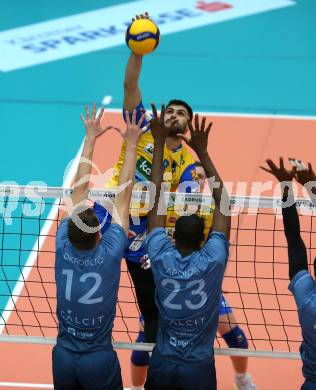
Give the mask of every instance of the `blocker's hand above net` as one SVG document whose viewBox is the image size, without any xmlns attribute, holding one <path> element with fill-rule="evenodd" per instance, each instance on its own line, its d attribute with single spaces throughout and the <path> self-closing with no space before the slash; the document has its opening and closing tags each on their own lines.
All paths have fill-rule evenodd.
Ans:
<svg viewBox="0 0 316 390">
<path fill-rule="evenodd" d="M 271 174 L 275 177 L 281 182 L 288 182 L 292 181 L 296 174 L 297 170 L 297 169 L 294 165 L 291 170 L 287 170 L 284 166 L 284 161 L 282 157 L 280 157 L 279 168 L 271 159 L 267 159 L 266 162 L 269 168 L 263 167 L 261 166 L 260 168 L 265 171 Z"/>
<path fill-rule="evenodd" d="M 164 103 L 162 104 L 160 116 L 158 115 L 157 110 L 155 105 L 152 101 L 151 104 L 153 116 L 153 117 L 151 121 L 151 132 L 153 137 L 156 142 L 159 141 L 164 142 L 167 137 L 169 132 L 169 128 L 166 127 L 164 122 L 164 118 L 166 109 Z"/>
<path fill-rule="evenodd" d="M 92 114 L 90 115 L 89 107 L 86 104 L 85 108 L 85 112 L 86 116 L 80 113 L 80 117 L 86 129 L 86 136 L 87 140 L 91 141 L 95 141 L 95 139 L 107 131 L 112 128 L 112 126 L 108 126 L 104 128 L 101 127 L 101 119 L 103 115 L 104 111 L 104 108 L 101 108 L 101 109 L 98 115 L 97 114 L 96 105 L 94 102 L 92 109 Z"/>
<path fill-rule="evenodd" d="M 207 152 L 208 138 L 211 129 L 213 124 L 211 121 L 206 128 L 206 117 L 203 117 L 201 123 L 199 123 L 199 115 L 195 113 L 194 120 L 194 128 L 191 122 L 188 122 L 188 125 L 190 133 L 190 138 L 182 134 L 178 134 L 178 137 L 184 140 L 197 154 L 199 156 L 202 154 Z"/>
<path fill-rule="evenodd" d="M 305 169 L 297 169 L 296 176 L 295 174 L 295 179 L 303 186 L 310 182 L 315 182 L 316 180 L 316 175 L 314 171 L 313 170 L 311 163 L 308 163 L 308 167 L 305 166 Z M 291 159 L 291 161 L 294 161 L 294 159 Z M 301 161 L 300 162 L 302 165 Z"/>
</svg>

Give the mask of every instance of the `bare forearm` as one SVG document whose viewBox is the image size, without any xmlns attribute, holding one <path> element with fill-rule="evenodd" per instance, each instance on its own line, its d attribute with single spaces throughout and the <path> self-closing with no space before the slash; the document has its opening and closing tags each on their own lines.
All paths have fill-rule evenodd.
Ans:
<svg viewBox="0 0 316 390">
<path fill-rule="evenodd" d="M 84 199 L 86 195 L 87 187 L 88 189 L 89 180 L 87 179 L 83 180 L 85 178 L 90 175 L 92 167 L 92 163 L 91 163 L 93 155 L 95 140 L 85 138 L 83 149 L 78 167 L 76 176 L 74 184 L 73 199 L 73 203 L 77 203 Z M 81 183 L 82 179 L 84 182 Z"/>
<path fill-rule="evenodd" d="M 148 230 L 150 231 L 156 227 L 165 226 L 165 216 L 157 214 L 158 210 L 159 200 L 161 189 L 162 182 L 163 178 L 163 163 L 164 141 L 155 141 L 153 158 L 151 176 L 151 182 L 155 185 L 156 191 L 153 209 L 150 211 L 148 219 Z"/>
<path fill-rule="evenodd" d="M 126 68 L 125 75 L 124 85 L 127 87 L 136 87 L 138 84 L 138 80 L 140 75 L 142 64 L 142 56 L 131 53 L 131 54 L 128 60 Z"/>
<path fill-rule="evenodd" d="M 129 182 L 131 182 L 121 191 L 117 195 L 115 202 L 117 206 L 121 207 L 125 207 L 129 208 L 129 203 L 131 196 L 133 186 L 133 182 L 135 174 L 136 162 L 136 146 L 131 146 L 127 145 L 126 148 L 124 162 L 120 174 L 118 186 L 123 186 Z"/>
<path fill-rule="evenodd" d="M 137 55 L 132 53 L 129 58 L 126 68 L 125 72 L 124 87 L 124 109 L 130 111 L 136 107 L 140 103 L 141 99 L 141 93 L 138 82 L 141 70 L 142 64 L 142 56 Z"/>
<path fill-rule="evenodd" d="M 213 177 L 216 184 L 216 186 L 210 186 L 215 203 L 215 208 L 213 222 L 213 227 L 214 231 L 223 232 L 226 236 L 228 240 L 230 236 L 230 230 L 231 220 L 229 208 L 229 198 L 228 194 L 218 173 L 207 152 L 198 154 L 198 156 L 208 178 Z M 220 202 L 223 201 L 223 204 Z"/>
<path fill-rule="evenodd" d="M 284 227 L 284 231 L 286 238 L 288 246 L 289 270 L 289 277 L 291 281 L 297 272 L 305 269 L 308 270 L 308 266 L 307 253 L 305 245 L 301 237 L 300 232 L 300 225 L 298 212 L 294 200 L 294 196 L 292 183 L 288 184 L 288 183 L 283 187 L 281 181 L 281 187 L 283 191 L 282 200 L 284 202 L 290 201 L 291 205 L 286 207 L 282 208 L 283 221 Z"/>
<path fill-rule="evenodd" d="M 308 266 L 307 253 L 305 245 L 301 237 L 300 232 L 300 226 L 298 213 L 295 204 L 290 206 L 282 209 L 283 218 L 284 230 L 288 245 L 289 271 L 289 276 L 291 281 L 295 274 L 302 270 L 308 270 Z M 283 196 L 283 200 L 286 201 L 286 200 Z"/>
<path fill-rule="evenodd" d="M 216 188 L 211 188 L 213 196 L 215 203 L 218 207 L 221 201 L 221 197 L 225 197 L 225 199 L 228 199 L 228 194 L 218 173 L 214 165 L 207 152 L 203 153 L 197 154 L 205 172 L 207 178 L 214 177 L 215 183 L 219 183 L 219 186 L 216 186 Z"/>
</svg>

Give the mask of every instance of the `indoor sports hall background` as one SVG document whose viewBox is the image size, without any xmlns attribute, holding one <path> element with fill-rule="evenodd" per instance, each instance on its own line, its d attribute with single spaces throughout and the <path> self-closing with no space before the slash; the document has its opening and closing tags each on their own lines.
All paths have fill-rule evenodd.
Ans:
<svg viewBox="0 0 316 390">
<path fill-rule="evenodd" d="M 1 129 L 0 184 L 13 183 L 21 185 L 45 183 L 49 186 L 69 185 L 73 172 L 64 173 L 69 161 L 75 157 L 83 140 L 84 130 L 79 118 L 85 104 L 94 102 L 106 104 L 109 109 L 104 121 L 122 125 L 120 110 L 122 105 L 124 71 L 129 52 L 124 43 L 124 31 L 128 20 L 137 13 L 148 11 L 158 23 L 162 34 L 158 50 L 144 59 L 140 83 L 145 106 L 151 101 L 158 103 L 179 97 L 190 102 L 195 111 L 205 112 L 214 123 L 210 140 L 210 151 L 225 181 L 236 183 L 240 181 L 248 183 L 250 192 L 251 183 L 271 180 L 259 167 L 268 158 L 293 156 L 316 164 L 316 81 L 315 77 L 316 49 L 316 3 L 311 0 L 234 0 L 212 1 L 178 0 L 117 1 L 109 0 L 72 1 L 2 0 L 0 16 L 0 107 Z M 0 388 L 52 388 L 50 346 L 1 343 L 0 348 Z M 259 389 L 297 389 L 302 382 L 300 361 L 254 358 L 249 360 L 249 369 Z M 10 279 L 0 270 L 0 308 L 2 317 L 11 299 L 7 291 L 17 288 L 12 281 L 17 280 L 24 265 L 30 258 L 30 249 L 35 243 L 37 237 L 30 235 L 24 243 L 25 247 L 18 267 L 10 270 Z M 114 133 L 105 135 L 96 148 L 95 161 L 102 172 L 111 167 L 118 156 L 121 140 Z M 232 367 L 228 357 L 216 357 L 219 390 L 231 389 L 233 380 Z M 3 212 L 5 205 L 1 199 L 1 268 L 6 269 L 6 254 Z M 125 388 L 130 385 L 128 360 L 129 351 L 120 352 Z M 51 239 L 43 244 L 51 251 L 54 243 Z M 52 205 L 47 203 L 44 216 L 49 215 Z M 270 247 L 269 234 L 262 238 Z M 316 246 L 310 242 L 310 254 Z M 53 255 L 45 259 L 53 264 Z M 271 189 L 263 195 L 272 195 Z"/>
</svg>

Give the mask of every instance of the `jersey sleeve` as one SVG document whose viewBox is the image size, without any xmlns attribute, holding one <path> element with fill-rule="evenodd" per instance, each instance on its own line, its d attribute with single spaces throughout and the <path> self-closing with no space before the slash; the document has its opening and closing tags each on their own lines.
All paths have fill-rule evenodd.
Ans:
<svg viewBox="0 0 316 390">
<path fill-rule="evenodd" d="M 201 249 L 201 253 L 205 255 L 209 262 L 217 262 L 222 263 L 225 267 L 229 254 L 229 242 L 225 234 L 220 232 L 211 232 L 207 240 Z"/>
<path fill-rule="evenodd" d="M 68 225 L 70 218 L 71 217 L 67 217 L 63 219 L 62 219 L 58 227 L 56 234 L 56 248 L 59 247 L 63 246 L 68 240 Z"/>
<path fill-rule="evenodd" d="M 105 231 L 110 227 L 112 218 L 111 214 L 101 205 L 99 203 L 95 202 L 93 207 L 96 214 L 98 218 L 99 222 L 99 223 L 101 226 L 101 232 L 103 235 Z"/>
<path fill-rule="evenodd" d="M 189 164 L 185 169 L 182 174 L 179 182 L 178 191 L 183 193 L 187 193 L 196 192 L 199 190 L 199 186 L 196 174 L 195 165 L 196 164 Z"/>
<path fill-rule="evenodd" d="M 314 291 L 316 291 L 316 286 L 315 282 L 310 273 L 306 270 L 302 270 L 295 275 L 291 281 L 289 285 L 289 289 L 292 293 L 294 296 L 298 309 L 301 309 L 307 296 Z"/>
<path fill-rule="evenodd" d="M 167 251 L 173 250 L 174 248 L 172 243 L 168 237 L 166 233 L 164 228 L 159 227 L 154 229 L 150 232 L 146 238 L 145 242 L 145 246 L 147 250 L 147 253 L 151 261 L 155 261 L 159 255 L 160 258 L 162 254 Z"/>
<path fill-rule="evenodd" d="M 139 121 L 144 111 L 145 112 L 146 112 L 145 108 L 142 102 L 142 101 L 131 111 L 136 110 L 136 124 Z M 143 127 L 147 125 L 149 121 L 149 116 L 147 115 L 145 115 L 144 122 L 143 120 L 142 127 Z M 123 118 L 126 123 L 126 118 L 125 111 L 123 108 Z M 129 113 L 130 119 L 131 121 L 132 119 L 132 112 Z"/>
<path fill-rule="evenodd" d="M 124 230 L 120 225 L 116 224 L 111 224 L 107 231 L 103 234 L 101 241 L 105 248 L 107 255 L 113 258 L 121 260 L 123 256 L 124 251 L 128 244 L 127 236 Z"/>
</svg>

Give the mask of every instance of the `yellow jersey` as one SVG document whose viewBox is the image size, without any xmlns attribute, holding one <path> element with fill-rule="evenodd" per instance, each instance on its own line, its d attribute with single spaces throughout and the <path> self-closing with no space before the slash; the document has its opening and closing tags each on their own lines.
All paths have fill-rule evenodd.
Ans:
<svg viewBox="0 0 316 390">
<path fill-rule="evenodd" d="M 195 168 L 195 160 L 185 145 L 180 144 L 175 150 L 170 150 L 165 145 L 163 160 L 164 174 L 163 181 L 170 184 L 169 192 L 191 192 L 193 188 L 197 188 L 198 184 L 198 180 Z M 131 217 L 135 216 L 140 217 L 138 222 L 134 223 L 133 218 L 130 219 L 129 244 L 125 251 L 124 256 L 127 260 L 138 262 L 145 253 L 143 242 L 145 238 L 147 229 L 147 214 L 146 207 L 140 211 L 139 204 L 132 202 L 130 210 Z M 143 121 L 143 126 L 147 125 L 147 129 L 141 137 L 138 143 L 136 151 L 137 152 L 135 178 L 135 182 L 139 184 L 141 190 L 142 184 L 146 186 L 145 182 L 150 180 L 152 165 L 154 141 L 151 131 L 148 125 L 148 118 Z M 123 166 L 126 150 L 125 141 L 122 146 L 119 158 L 114 168 L 114 173 L 112 177 L 105 185 L 106 188 L 112 189 L 118 187 L 120 172 Z M 94 208 L 100 220 L 106 219 L 107 223 L 104 225 L 103 232 L 108 227 L 111 218 L 106 211 L 101 205 L 95 204 Z M 138 121 L 142 114 L 144 107 L 141 102 L 136 108 L 136 120 Z"/>
</svg>

